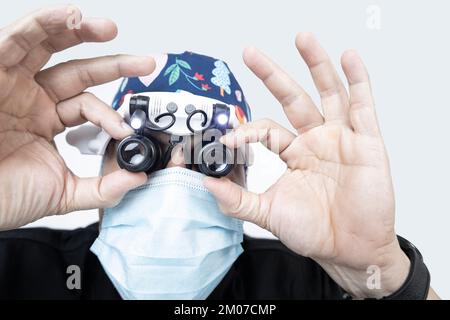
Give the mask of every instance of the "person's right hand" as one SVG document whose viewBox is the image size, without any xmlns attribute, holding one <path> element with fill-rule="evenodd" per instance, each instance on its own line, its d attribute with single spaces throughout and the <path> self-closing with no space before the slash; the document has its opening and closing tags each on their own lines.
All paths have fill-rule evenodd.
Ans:
<svg viewBox="0 0 450 320">
<path fill-rule="evenodd" d="M 0 230 L 15 228 L 48 215 L 65 213 L 76 210 L 108 207 L 117 204 L 127 191 L 146 182 L 145 173 L 136 174 L 120 170 L 103 177 L 80 178 L 71 173 L 56 149 L 53 138 L 67 128 L 89 121 L 103 128 L 115 139 L 121 139 L 132 133 L 131 129 L 122 123 L 122 118 L 114 110 L 90 93 L 84 93 L 84 89 L 123 77 L 147 75 L 153 71 L 155 64 L 152 58 L 119 55 L 71 61 L 40 71 L 54 53 L 84 42 L 102 42 L 112 40 L 117 34 L 116 24 L 104 19 L 84 19 L 79 28 L 70 28 L 71 19 L 77 15 L 76 8 L 69 6 L 58 6 L 37 11 L 0 30 Z"/>
</svg>

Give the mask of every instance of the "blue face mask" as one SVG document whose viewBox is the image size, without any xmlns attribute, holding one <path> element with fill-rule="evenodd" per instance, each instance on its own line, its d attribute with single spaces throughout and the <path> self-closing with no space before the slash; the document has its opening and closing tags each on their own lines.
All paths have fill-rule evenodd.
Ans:
<svg viewBox="0 0 450 320">
<path fill-rule="evenodd" d="M 187 169 L 176 167 L 158 171 L 151 175 L 147 184 L 129 192 L 117 207 L 105 210 L 99 236 L 90 249 L 97 255 L 105 271 L 123 299 L 206 299 L 219 283 L 242 252 L 243 230 L 242 221 L 228 217 L 221 213 L 212 195 L 202 185 L 203 175 Z"/>
</svg>

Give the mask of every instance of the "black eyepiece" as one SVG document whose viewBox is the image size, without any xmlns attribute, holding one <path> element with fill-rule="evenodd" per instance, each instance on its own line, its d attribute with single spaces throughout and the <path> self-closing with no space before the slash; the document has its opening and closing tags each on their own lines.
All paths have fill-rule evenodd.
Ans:
<svg viewBox="0 0 450 320">
<path fill-rule="evenodd" d="M 198 167 L 201 172 L 206 175 L 216 177 L 220 177 L 228 175 L 234 167 L 234 156 L 232 151 L 226 146 L 219 142 L 213 142 L 203 147 L 200 151 L 197 158 Z"/>
<path fill-rule="evenodd" d="M 139 135 L 134 135 L 123 139 L 117 148 L 117 161 L 121 169 L 125 169 L 131 172 L 146 172 L 153 168 L 159 161 L 161 154 L 160 146 L 149 138 Z"/>
</svg>

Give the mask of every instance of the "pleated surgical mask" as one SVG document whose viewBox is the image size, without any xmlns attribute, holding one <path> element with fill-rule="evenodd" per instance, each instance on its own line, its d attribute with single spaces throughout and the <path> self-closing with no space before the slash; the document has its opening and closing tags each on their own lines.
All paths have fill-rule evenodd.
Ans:
<svg viewBox="0 0 450 320">
<path fill-rule="evenodd" d="M 203 174 L 183 168 L 175 167 L 158 171 L 151 175 L 147 184 L 130 191 L 116 207 L 105 210 L 99 236 L 90 248 L 98 257 L 108 276 L 123 299 L 205 299 L 221 281 L 235 261 L 243 251 L 241 244 L 243 240 L 243 222 L 227 216 L 221 213 L 213 196 L 202 185 Z"/>
</svg>

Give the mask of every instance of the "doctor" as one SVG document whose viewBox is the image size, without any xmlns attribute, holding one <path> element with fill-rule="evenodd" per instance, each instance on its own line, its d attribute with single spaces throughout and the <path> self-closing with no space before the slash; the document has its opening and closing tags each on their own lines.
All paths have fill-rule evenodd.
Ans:
<svg viewBox="0 0 450 320">
<path fill-rule="evenodd" d="M 295 131 L 291 131 L 270 120 L 260 120 L 240 126 L 222 140 L 231 148 L 250 142 L 261 142 L 270 149 L 277 143 L 279 156 L 288 165 L 285 174 L 263 194 L 253 194 L 229 178 L 205 178 L 202 183 L 214 196 L 221 211 L 232 219 L 251 221 L 274 233 L 282 241 L 244 239 L 242 253 L 210 294 L 209 298 L 287 298 L 340 299 L 344 298 L 427 299 L 438 298 L 429 285 L 429 274 L 417 249 L 404 239 L 397 237 L 394 229 L 395 203 L 387 156 L 377 123 L 368 75 L 360 58 L 353 50 L 343 54 L 341 62 L 350 89 L 346 91 L 326 53 L 310 33 L 300 33 L 296 40 L 297 49 L 308 66 L 322 101 L 323 116 L 306 92 L 272 61 L 258 50 L 251 48 L 244 50 L 244 61 L 278 100 Z M 19 227 L 45 216 L 92 208 L 111 208 L 119 204 L 128 191 L 146 183 L 148 177 L 143 173 L 132 173 L 125 170 L 112 170 L 102 177 L 80 178 L 71 173 L 56 149 L 53 138 L 67 128 L 89 121 L 104 129 L 117 141 L 133 133 L 119 115 L 96 97 L 83 90 L 122 77 L 146 76 L 154 70 L 155 62 L 150 58 L 121 55 L 71 61 L 42 70 L 52 54 L 81 43 L 110 41 L 118 32 L 111 21 L 103 19 L 84 19 L 80 29 L 68 29 L 66 22 L 71 13 L 66 5 L 40 10 L 0 30 L 0 230 L 12 230 L 0 234 L 0 298 L 119 298 L 118 286 L 89 249 L 98 235 L 98 225 L 74 231 L 30 230 L 14 230 Z M 81 286 L 67 286 L 67 271 L 70 266 L 81 267 Z M 368 271 L 376 268 L 380 285 L 368 286 Z M 266 133 L 254 135 L 254 128 Z"/>
</svg>

